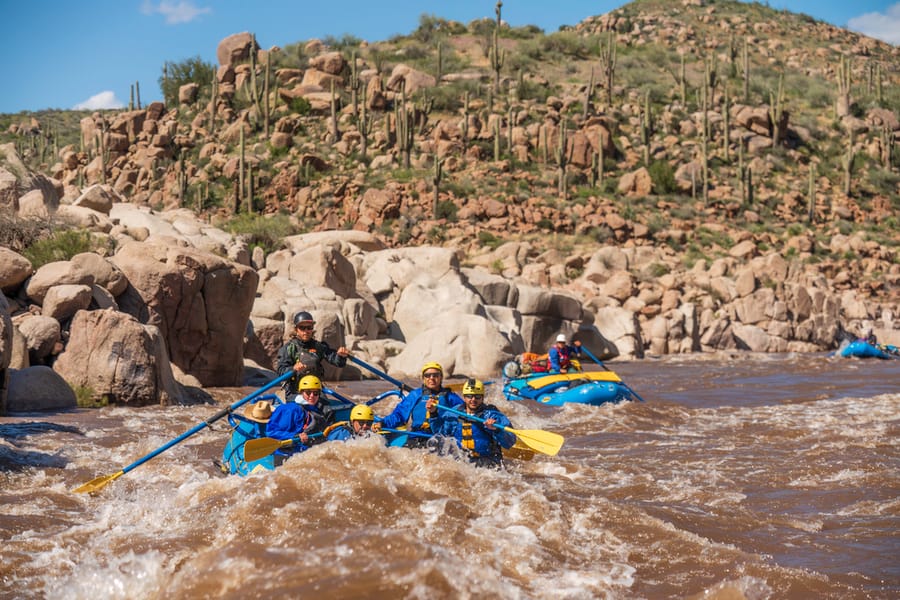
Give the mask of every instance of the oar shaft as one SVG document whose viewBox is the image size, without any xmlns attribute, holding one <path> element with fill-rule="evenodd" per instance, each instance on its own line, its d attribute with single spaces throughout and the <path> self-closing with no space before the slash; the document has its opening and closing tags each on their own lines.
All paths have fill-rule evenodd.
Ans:
<svg viewBox="0 0 900 600">
<path fill-rule="evenodd" d="M 411 431 L 394 429 L 390 428 L 381 428 L 379 431 L 406 435 L 414 437 L 431 438 L 432 435 L 424 433 Z"/>
<path fill-rule="evenodd" d="M 444 410 L 477 422 L 485 423 L 485 419 L 478 417 L 462 411 L 460 411 L 444 405 L 438 404 L 438 409 Z M 501 425 L 495 423 L 493 426 L 498 429 L 504 431 L 508 429 Z"/>
<path fill-rule="evenodd" d="M 603 368 L 609 370 L 604 363 L 597 358 L 588 348 L 583 345 L 582 344 L 581 348 L 587 355 L 590 358 L 597 364 Z M 644 403 L 644 399 L 636 392 L 626 384 L 624 382 L 620 382 L 623 387 L 636 398 L 640 401 Z"/>
<path fill-rule="evenodd" d="M 383 371 L 349 354 L 348 359 L 352 362 L 368 370 L 374 374 L 402 389 L 402 390 L 407 392 L 412 391 L 412 388 L 403 382 L 392 377 Z"/>
<path fill-rule="evenodd" d="M 259 396 L 276 385 L 288 379 L 293 375 L 293 371 L 290 371 L 275 379 L 254 392 L 215 414 L 207 420 L 200 423 L 193 427 L 189 430 L 150 453 L 122 469 L 123 474 L 128 472 L 154 458 L 165 451 L 220 419 L 250 401 Z"/>
</svg>

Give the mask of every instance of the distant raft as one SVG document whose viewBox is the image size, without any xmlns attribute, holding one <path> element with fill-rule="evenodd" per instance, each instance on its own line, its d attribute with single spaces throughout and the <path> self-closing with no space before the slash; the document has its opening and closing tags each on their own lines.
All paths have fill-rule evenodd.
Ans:
<svg viewBox="0 0 900 600">
<path fill-rule="evenodd" d="M 900 357 L 900 351 L 897 347 L 889 345 L 879 345 L 870 343 L 865 340 L 858 339 L 853 341 L 842 347 L 837 351 L 838 356 L 849 358 L 869 358 L 888 359 Z"/>
<path fill-rule="evenodd" d="M 617 374 L 611 371 L 593 371 L 591 372 L 574 372 L 557 374 L 537 373 L 516 377 L 507 377 L 503 390 L 505 397 L 511 401 L 531 400 L 550 406 L 560 406 L 566 403 L 576 403 L 594 405 L 632 400 L 640 400 L 639 396 L 628 387 Z M 506 374 L 510 369 L 504 369 Z"/>
</svg>

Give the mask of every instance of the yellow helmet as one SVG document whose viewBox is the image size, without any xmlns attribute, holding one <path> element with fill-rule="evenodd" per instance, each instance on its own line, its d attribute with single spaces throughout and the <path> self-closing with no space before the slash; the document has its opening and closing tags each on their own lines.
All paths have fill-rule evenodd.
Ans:
<svg viewBox="0 0 900 600">
<path fill-rule="evenodd" d="M 480 380 L 474 379 L 468 379 L 465 383 L 462 389 L 462 395 L 471 395 L 484 396 L 484 384 Z"/>
<path fill-rule="evenodd" d="M 321 391 L 323 388 L 322 384 L 319 378 L 314 375 L 305 375 L 300 381 L 298 387 L 299 390 L 302 391 L 310 390 Z"/>
<path fill-rule="evenodd" d="M 423 375 L 427 370 L 432 369 L 439 370 L 443 375 L 443 368 L 439 363 L 435 362 L 428 362 L 422 367 L 421 371 Z"/>
<path fill-rule="evenodd" d="M 374 421 L 374 413 L 370 406 L 363 404 L 358 404 L 351 409 L 350 416 L 350 421 Z"/>
</svg>

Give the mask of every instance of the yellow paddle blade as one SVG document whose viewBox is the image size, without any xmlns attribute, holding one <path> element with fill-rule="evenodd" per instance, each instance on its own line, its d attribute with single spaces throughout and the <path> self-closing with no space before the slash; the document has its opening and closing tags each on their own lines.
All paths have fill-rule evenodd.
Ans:
<svg viewBox="0 0 900 600">
<path fill-rule="evenodd" d="M 98 477 L 80 486 L 73 491 L 77 493 L 88 493 L 92 494 L 98 491 L 116 479 L 124 475 L 124 471 L 121 470 L 113 474 Z"/>
<path fill-rule="evenodd" d="M 265 458 L 281 448 L 293 445 L 293 439 L 281 440 L 266 437 L 247 441 L 244 446 L 244 461 L 251 462 Z"/>
<path fill-rule="evenodd" d="M 561 448 L 564 442 L 564 437 L 559 434 L 542 430 L 518 430 L 507 427 L 506 431 L 513 433 L 527 446 L 534 451 L 551 456 L 555 456 Z"/>
<path fill-rule="evenodd" d="M 535 455 L 535 452 L 517 438 L 515 443 L 510 449 L 503 449 L 503 457 L 507 459 L 514 459 L 518 460 L 529 461 L 533 459 Z"/>
</svg>

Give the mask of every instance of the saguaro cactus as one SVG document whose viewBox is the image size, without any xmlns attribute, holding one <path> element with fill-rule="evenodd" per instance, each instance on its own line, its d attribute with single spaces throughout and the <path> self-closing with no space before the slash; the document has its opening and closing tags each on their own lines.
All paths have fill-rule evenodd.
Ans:
<svg viewBox="0 0 900 600">
<path fill-rule="evenodd" d="M 847 196 L 851 196 L 853 170 L 856 153 L 854 146 L 854 136 L 851 134 L 848 139 L 848 142 L 846 150 L 841 159 L 843 170 L 843 193 Z"/>
<path fill-rule="evenodd" d="M 500 81 L 500 72 L 505 61 L 506 52 L 499 47 L 499 32 L 501 25 L 501 15 L 502 1 L 498 0 L 495 7 L 496 19 L 496 24 L 492 38 L 492 43 L 489 54 L 491 67 L 494 72 L 494 89 L 499 91 Z"/>
<path fill-rule="evenodd" d="M 784 91 L 784 73 L 782 72 L 779 77 L 777 94 L 773 94 L 770 90 L 770 98 L 769 115 L 772 122 L 772 138 L 773 148 L 777 147 L 780 143 L 782 135 L 781 126 L 781 122 L 783 117 Z"/>
<path fill-rule="evenodd" d="M 843 55 L 841 55 L 837 70 L 837 87 L 838 89 L 835 107 L 835 116 L 838 118 L 846 116 L 850 113 L 852 80 L 851 77 L 851 66 L 849 60 Z"/>
<path fill-rule="evenodd" d="M 555 156 L 558 167 L 558 194 L 564 201 L 567 197 L 566 170 L 567 162 L 567 127 L 565 121 L 561 121 L 557 147 L 555 152 Z"/>
<path fill-rule="evenodd" d="M 612 96 L 614 77 L 617 59 L 616 44 L 613 32 L 609 32 L 607 36 L 607 42 L 605 48 L 601 45 L 600 52 L 600 69 L 604 77 L 604 86 L 606 90 L 606 101 L 607 105 L 612 105 Z"/>
<path fill-rule="evenodd" d="M 809 166 L 808 198 L 808 205 L 807 210 L 809 223 L 811 224 L 815 223 L 816 191 L 816 164 L 811 162 Z"/>
<path fill-rule="evenodd" d="M 439 158 L 435 152 L 433 159 L 433 172 L 432 176 L 433 190 L 433 218 L 438 219 L 439 193 L 440 185 L 443 173 L 442 169 L 443 159 Z"/>
</svg>

